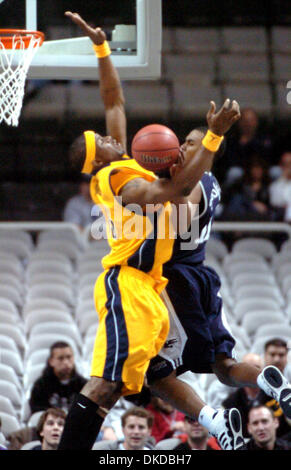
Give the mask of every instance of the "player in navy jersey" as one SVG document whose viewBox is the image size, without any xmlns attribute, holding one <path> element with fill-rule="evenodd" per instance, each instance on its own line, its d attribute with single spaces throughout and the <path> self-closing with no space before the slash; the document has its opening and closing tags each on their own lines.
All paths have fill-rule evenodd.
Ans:
<svg viewBox="0 0 291 470">
<path fill-rule="evenodd" d="M 147 374 L 149 383 L 156 388 L 160 386 L 161 381 L 172 375 L 179 375 L 187 371 L 191 371 L 195 373 L 215 373 L 220 381 L 227 385 L 237 387 L 245 386 L 254 387 L 258 386 L 278 401 L 285 415 L 291 419 L 291 386 L 278 369 L 273 366 L 264 367 L 263 371 L 250 364 L 237 362 L 234 353 L 235 340 L 232 336 L 223 311 L 222 299 L 219 292 L 221 285 L 220 279 L 215 270 L 204 264 L 206 243 L 210 236 L 211 228 L 215 210 L 220 200 L 220 187 L 209 166 L 199 182 L 187 197 L 174 201 L 179 213 L 183 203 L 187 208 L 187 227 L 188 241 L 185 235 L 178 234 L 174 246 L 172 258 L 163 266 L 163 274 L 170 281 L 162 294 L 170 316 L 170 332 L 164 345 L 158 356 L 153 359 Z M 205 135 L 202 129 L 195 129 L 188 135 L 182 147 L 186 149 L 192 148 L 193 154 Z M 192 203 L 199 206 L 199 213 L 192 216 L 189 207 Z M 195 241 L 190 239 L 197 235 Z"/>
</svg>

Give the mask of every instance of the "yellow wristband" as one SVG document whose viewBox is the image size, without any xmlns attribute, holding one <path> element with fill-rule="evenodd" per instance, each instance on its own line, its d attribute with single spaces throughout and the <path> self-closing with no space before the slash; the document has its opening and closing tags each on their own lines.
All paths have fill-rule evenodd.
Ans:
<svg viewBox="0 0 291 470">
<path fill-rule="evenodd" d="M 218 136 L 209 130 L 208 130 L 203 140 L 202 141 L 203 146 L 208 150 L 212 152 L 217 152 L 224 138 L 224 136 Z"/>
<path fill-rule="evenodd" d="M 110 55 L 111 54 L 111 50 L 109 45 L 107 41 L 104 41 L 101 45 L 97 45 L 93 44 L 93 48 L 97 57 L 100 58 L 104 58 Z"/>
</svg>

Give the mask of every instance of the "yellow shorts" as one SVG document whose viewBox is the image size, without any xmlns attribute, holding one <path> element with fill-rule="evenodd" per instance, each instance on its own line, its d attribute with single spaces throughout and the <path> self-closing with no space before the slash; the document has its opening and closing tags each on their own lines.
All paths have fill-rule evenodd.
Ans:
<svg viewBox="0 0 291 470">
<path fill-rule="evenodd" d="M 99 276 L 96 282 L 94 292 L 95 305 L 99 318 L 99 324 L 95 341 L 90 375 L 101 377 L 110 381 L 118 381 L 123 383 L 122 395 L 134 394 L 140 392 L 144 382 L 144 377 L 151 359 L 157 355 L 166 340 L 169 330 L 169 319 L 167 309 L 159 295 L 154 288 L 155 281 L 148 275 L 131 267 L 125 266 L 117 266 L 106 271 Z"/>
</svg>

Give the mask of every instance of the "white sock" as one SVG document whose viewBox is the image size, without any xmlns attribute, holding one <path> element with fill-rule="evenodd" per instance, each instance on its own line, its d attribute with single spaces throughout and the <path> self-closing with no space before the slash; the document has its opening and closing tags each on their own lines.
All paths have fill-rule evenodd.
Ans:
<svg viewBox="0 0 291 470">
<path fill-rule="evenodd" d="M 213 415 L 218 411 L 213 408 L 207 405 L 205 405 L 201 410 L 199 414 L 198 421 L 201 425 L 205 427 L 211 432 L 212 423 L 213 419 Z"/>
</svg>

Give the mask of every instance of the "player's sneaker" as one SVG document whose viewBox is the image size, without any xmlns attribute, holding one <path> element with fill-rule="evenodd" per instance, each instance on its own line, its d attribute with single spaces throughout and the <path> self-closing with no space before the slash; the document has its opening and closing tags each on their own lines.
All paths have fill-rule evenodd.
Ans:
<svg viewBox="0 0 291 470">
<path fill-rule="evenodd" d="M 291 386 L 287 380 L 282 374 L 278 368 L 274 366 L 266 366 L 263 370 L 258 377 L 258 384 L 261 389 L 268 395 L 272 397 L 279 402 L 281 408 L 284 414 L 287 418 L 291 418 Z"/>
<path fill-rule="evenodd" d="M 224 410 L 220 410 L 214 415 L 211 427 L 210 433 L 216 437 L 220 446 L 224 450 L 245 450 L 245 443 L 243 438 L 242 431 L 241 416 L 239 411 L 235 408 Z"/>
</svg>

